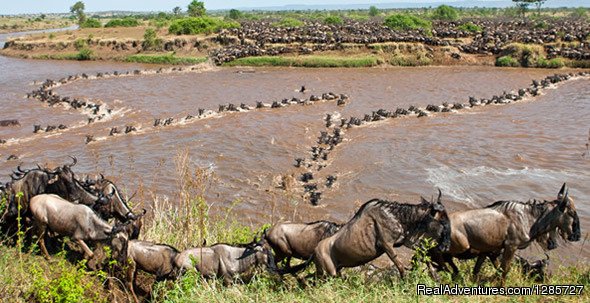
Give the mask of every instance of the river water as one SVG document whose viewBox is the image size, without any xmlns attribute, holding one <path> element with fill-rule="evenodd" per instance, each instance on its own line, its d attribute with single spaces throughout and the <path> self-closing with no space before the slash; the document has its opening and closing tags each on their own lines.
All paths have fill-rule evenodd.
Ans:
<svg viewBox="0 0 590 303">
<path fill-rule="evenodd" d="M 58 79 L 71 74 L 123 71 L 158 67 L 118 63 L 27 60 L 0 57 L 0 119 L 19 119 L 21 126 L 0 128 L 0 138 L 10 141 L 0 147 L 0 181 L 7 182 L 11 171 L 22 161 L 24 167 L 31 167 L 36 163 L 55 165 L 66 163 L 69 154 L 79 159 L 75 171 L 80 175 L 102 173 L 116 182 L 129 195 L 141 187 L 140 201 L 149 206 L 152 196 L 168 197 L 170 204 L 178 200 L 178 175 L 175 160 L 183 151 L 190 155 L 190 168 L 199 167 L 213 173 L 206 197 L 214 212 L 223 212 L 231 204 L 240 220 L 257 224 L 281 218 L 309 221 L 320 219 L 346 221 L 363 202 L 375 197 L 401 201 L 418 201 L 420 194 L 430 198 L 440 187 L 445 205 L 452 211 L 484 206 L 500 199 L 553 199 L 564 181 L 570 186 L 582 224 L 583 238 L 590 227 L 590 156 L 585 157 L 590 129 L 590 86 L 587 78 L 566 82 L 532 100 L 503 106 L 489 106 L 419 119 L 411 118 L 394 119 L 347 130 L 344 141 L 330 154 L 329 165 L 315 174 L 316 179 L 332 175 L 338 178 L 334 188 L 324 188 L 319 206 L 312 206 L 296 192 L 277 188 L 276 180 L 283 176 L 299 176 L 301 170 L 293 166 L 295 158 L 308 156 L 320 132 L 325 129 L 324 116 L 329 112 L 343 117 L 360 116 L 373 110 L 467 101 L 468 97 L 489 97 L 528 86 L 531 81 L 553 74 L 556 70 L 474 67 L 374 68 L 363 69 L 233 68 L 208 68 L 199 72 L 150 75 L 75 81 L 54 90 L 61 95 L 104 102 L 114 109 L 114 115 L 105 121 L 86 125 L 87 117 L 74 110 L 48 106 L 24 96 L 46 79 Z M 339 107 L 333 102 L 230 114 L 221 117 L 157 128 L 152 127 L 154 118 L 181 117 L 196 113 L 199 108 L 216 110 L 219 104 L 229 103 L 254 105 L 258 101 L 269 103 L 286 98 L 304 98 L 329 91 L 350 96 L 347 106 Z M 559 249 L 577 258 L 590 256 L 590 249 L 582 241 Z M 48 125 L 66 124 L 70 129 L 46 134 L 33 134 L 33 124 Z M 140 131 L 127 135 L 107 136 L 111 127 L 136 126 Z M 99 140 L 85 145 L 85 135 L 92 135 Z M 14 154 L 20 159 L 7 161 L 7 157 Z M 308 89 L 304 94 L 298 91 L 303 84 Z"/>
</svg>

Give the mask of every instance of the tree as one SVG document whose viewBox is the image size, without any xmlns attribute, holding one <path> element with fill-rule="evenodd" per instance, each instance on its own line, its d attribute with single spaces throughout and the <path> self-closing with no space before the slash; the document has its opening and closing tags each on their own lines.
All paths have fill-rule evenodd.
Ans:
<svg viewBox="0 0 590 303">
<path fill-rule="evenodd" d="M 512 0 L 515 4 L 518 9 L 518 10 L 522 17 L 525 17 L 527 11 L 529 6 L 533 3 L 535 5 L 537 9 L 537 13 L 540 15 L 541 8 L 543 4 L 544 4 L 546 0 Z"/>
<path fill-rule="evenodd" d="M 76 16 L 78 20 L 78 24 L 80 25 L 84 23 L 86 19 L 86 16 L 84 12 L 85 8 L 85 4 L 81 1 L 79 1 L 74 4 L 74 5 L 70 7 L 70 12 L 76 15 Z"/>
<path fill-rule="evenodd" d="M 204 4 L 204 2 L 195 0 L 193 0 L 188 6 L 187 11 L 188 15 L 192 17 L 201 17 L 205 15 L 206 11 Z"/>
<path fill-rule="evenodd" d="M 374 6 L 370 6 L 369 9 L 369 15 L 372 17 L 374 17 L 378 15 L 379 13 L 379 9 L 376 9 L 378 8 Z"/>
<path fill-rule="evenodd" d="M 182 9 L 180 7 L 176 6 L 172 11 L 175 16 L 180 16 L 178 15 L 182 14 Z"/>
<path fill-rule="evenodd" d="M 240 19 L 242 16 L 242 12 L 236 9 L 231 9 L 229 12 L 229 18 L 235 20 Z"/>
<path fill-rule="evenodd" d="M 458 13 L 456 9 L 450 6 L 444 5 L 439 5 L 435 10 L 433 15 L 434 19 L 452 21 L 457 19 L 458 17 Z"/>
</svg>

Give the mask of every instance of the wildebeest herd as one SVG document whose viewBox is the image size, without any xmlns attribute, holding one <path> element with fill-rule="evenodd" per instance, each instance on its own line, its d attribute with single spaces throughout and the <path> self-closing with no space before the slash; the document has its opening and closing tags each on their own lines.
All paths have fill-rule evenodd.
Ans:
<svg viewBox="0 0 590 303">
<path fill-rule="evenodd" d="M 436 270 L 447 270 L 447 263 L 458 274 L 453 258 L 465 259 L 478 258 L 473 272 L 477 275 L 486 257 L 494 262 L 501 255 L 502 285 L 517 251 L 537 242 L 546 250 L 556 249 L 560 240 L 579 241 L 581 237 L 580 222 L 565 182 L 554 201 L 498 201 L 481 208 L 449 213 L 443 204 L 441 190 L 435 202 L 424 198 L 418 203 L 403 203 L 374 199 L 363 204 L 349 221 L 343 224 L 326 221 L 307 223 L 278 222 L 248 244 L 228 244 L 220 243 L 209 246 L 201 245 L 182 251 L 168 245 L 138 240 L 145 208 L 142 213 L 133 212 L 115 184 L 102 176 L 92 179 L 79 180 L 71 169 L 78 162 L 73 158 L 74 162 L 52 169 L 41 167 L 23 170 L 19 165 L 11 176 L 11 181 L 0 186 L 0 192 L 6 207 L 0 220 L 0 226 L 8 244 L 20 230 L 24 232 L 25 241 L 31 242 L 37 236 L 43 255 L 49 260 L 50 256 L 45 244 L 46 238 L 67 237 L 80 246 L 86 259 L 93 258 L 92 244 L 101 243 L 111 246 L 113 258 L 120 264 L 126 278 L 126 285 L 137 302 L 134 287 L 137 270 L 155 275 L 158 280 L 175 279 L 190 270 L 195 270 L 206 278 L 220 277 L 227 284 L 261 266 L 276 274 L 295 274 L 313 262 L 316 267 L 316 276 L 338 276 L 342 268 L 361 266 L 386 253 L 403 278 L 407 269 L 397 255 L 396 248 L 404 246 L 414 250 L 426 236 L 437 244 L 430 248 L 431 264 L 427 264 L 436 279 Z M 543 266 L 544 262 L 530 263 L 519 256 L 518 260 L 527 269 Z M 292 257 L 305 262 L 291 267 Z M 276 263 L 285 263 L 282 269 Z"/>
</svg>

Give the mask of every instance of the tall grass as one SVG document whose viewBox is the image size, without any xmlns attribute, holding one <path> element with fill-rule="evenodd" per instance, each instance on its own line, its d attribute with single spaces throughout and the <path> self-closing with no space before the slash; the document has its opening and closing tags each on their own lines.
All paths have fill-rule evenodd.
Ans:
<svg viewBox="0 0 590 303">
<path fill-rule="evenodd" d="M 178 57 L 172 54 L 164 54 L 162 55 L 132 55 L 125 58 L 125 62 L 143 63 L 158 64 L 169 64 L 173 65 L 190 64 L 197 64 L 202 63 L 207 61 L 207 57 Z"/>
<path fill-rule="evenodd" d="M 328 67 L 369 67 L 376 66 L 382 63 L 378 57 L 372 56 L 347 57 L 333 56 L 305 56 L 295 57 L 273 56 L 261 56 L 259 57 L 252 57 L 240 58 L 225 64 L 227 66 L 282 66 L 305 67 L 325 68 Z"/>
</svg>

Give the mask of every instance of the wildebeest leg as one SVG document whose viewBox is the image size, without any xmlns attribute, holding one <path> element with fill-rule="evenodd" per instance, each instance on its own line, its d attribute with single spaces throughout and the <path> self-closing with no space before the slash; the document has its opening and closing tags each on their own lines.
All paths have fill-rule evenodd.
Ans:
<svg viewBox="0 0 590 303">
<path fill-rule="evenodd" d="M 474 277 L 478 276 L 478 275 L 480 271 L 484 261 L 486 260 L 487 256 L 485 255 L 479 255 L 477 258 L 477 260 L 473 270 L 473 275 Z"/>
<path fill-rule="evenodd" d="M 321 253 L 323 254 L 316 254 L 314 261 L 314 262 L 316 266 L 316 276 L 321 277 L 325 275 L 326 274 L 333 277 L 337 275 L 337 270 L 335 265 L 331 257 L 331 256 Z"/>
<path fill-rule="evenodd" d="M 85 254 L 85 258 L 87 259 L 91 259 L 94 255 L 94 254 L 83 240 L 79 239 L 75 241 L 82 247 L 82 248 Z"/>
<path fill-rule="evenodd" d="M 399 272 L 401 277 L 404 278 L 405 274 L 405 270 L 403 265 L 399 259 L 398 259 L 397 255 L 394 250 L 393 246 L 388 244 L 384 244 L 383 246 L 388 257 L 393 261 Z"/>
<path fill-rule="evenodd" d="M 444 258 L 445 262 L 449 264 L 451 267 L 453 272 L 452 277 L 453 279 L 457 278 L 459 274 L 459 270 L 455 263 L 454 262 L 453 257 L 450 255 L 449 255 Z"/>
<path fill-rule="evenodd" d="M 138 303 L 139 301 L 135 293 L 134 287 L 136 278 L 136 265 L 134 261 L 130 261 L 132 262 L 129 262 L 127 271 L 126 276 L 127 287 L 131 293 L 135 302 Z"/>
<path fill-rule="evenodd" d="M 513 258 L 516 251 L 516 249 L 511 247 L 505 247 L 504 249 L 504 253 L 503 253 L 501 266 L 502 270 L 502 275 L 501 286 L 504 286 L 506 278 L 510 269 Z"/>
<path fill-rule="evenodd" d="M 39 241 L 39 244 L 44 255 L 45 259 L 49 260 L 50 258 L 49 254 L 46 247 L 44 239 L 46 232 L 46 225 L 45 225 L 41 223 L 37 223 L 37 221 L 35 221 L 35 227 Z"/>
</svg>

